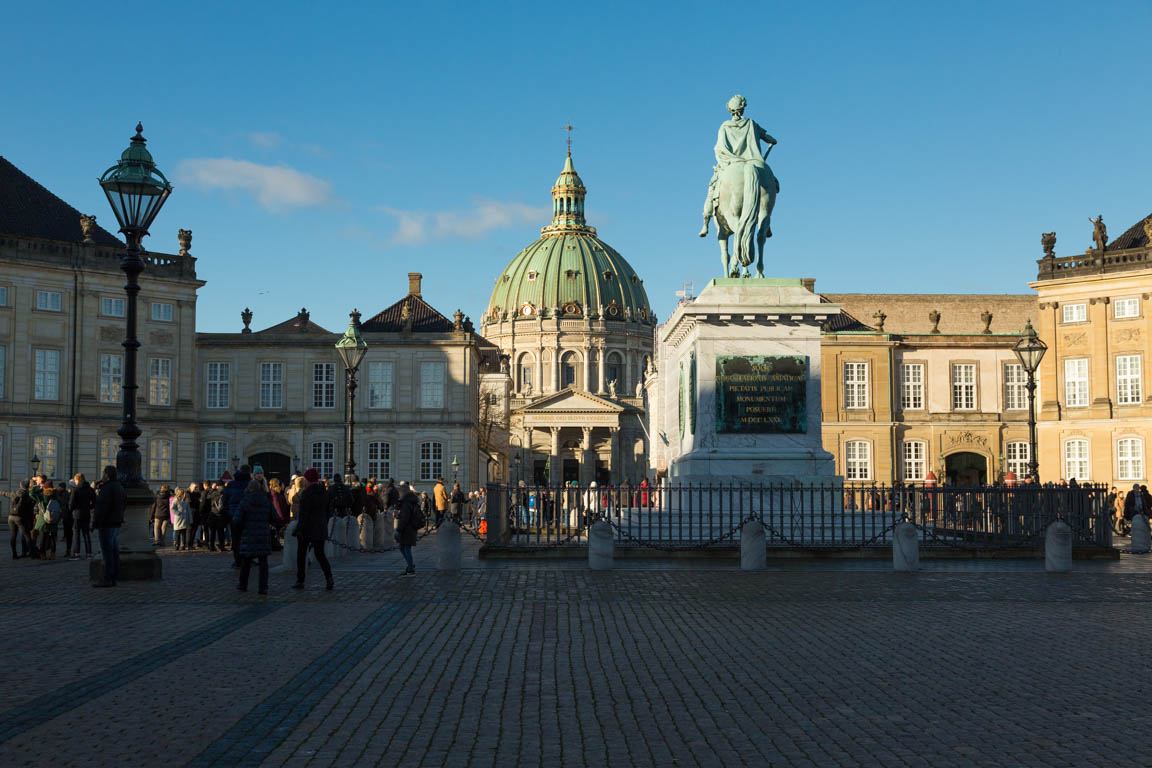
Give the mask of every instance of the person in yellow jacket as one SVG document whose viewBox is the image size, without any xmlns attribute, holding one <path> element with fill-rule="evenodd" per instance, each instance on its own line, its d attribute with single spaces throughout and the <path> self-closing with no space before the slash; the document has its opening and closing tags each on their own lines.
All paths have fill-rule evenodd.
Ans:
<svg viewBox="0 0 1152 768">
<path fill-rule="evenodd" d="M 448 507 L 449 497 L 442 477 L 438 479 L 433 491 L 436 518 L 435 522 L 438 527 L 444 519 Z"/>
</svg>

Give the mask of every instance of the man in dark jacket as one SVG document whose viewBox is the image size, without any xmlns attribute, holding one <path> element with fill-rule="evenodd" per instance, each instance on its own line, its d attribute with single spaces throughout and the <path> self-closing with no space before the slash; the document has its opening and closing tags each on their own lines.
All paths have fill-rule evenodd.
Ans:
<svg viewBox="0 0 1152 768">
<path fill-rule="evenodd" d="M 328 513 L 330 517 L 342 517 L 351 514 L 353 499 L 351 491 L 344 483 L 340 475 L 336 474 L 332 476 L 331 483 L 327 491 L 328 499 Z"/>
<path fill-rule="evenodd" d="M 250 467 L 246 464 L 240 466 L 234 478 L 227 485 L 223 491 L 222 496 L 223 507 L 228 511 L 231 529 L 233 560 L 233 567 L 240 568 L 239 542 L 240 530 L 240 512 L 239 507 L 245 495 L 248 484 L 251 479 Z"/>
<path fill-rule="evenodd" d="M 319 473 L 314 469 L 308 469 L 304 475 L 307 486 L 300 492 L 299 517 L 295 533 L 299 540 L 297 551 L 297 577 L 293 589 L 303 589 L 305 585 L 307 554 L 310 546 L 326 577 L 326 588 L 332 591 L 334 584 L 331 567 L 324 551 L 324 544 L 327 538 L 327 530 L 329 514 L 328 497 L 324 489 L 319 483 Z"/>
<path fill-rule="evenodd" d="M 35 516 L 35 505 L 29 493 L 29 481 L 25 480 L 20 483 L 20 491 L 15 494 L 3 493 L 11 498 L 11 503 L 8 520 L 11 539 L 12 558 L 35 556 L 35 548 L 32 536 L 32 532 Z M 22 555 L 17 555 L 16 544 L 17 536 L 21 539 Z"/>
<path fill-rule="evenodd" d="M 166 545 L 166 531 L 171 522 L 170 511 L 170 503 L 173 496 L 172 489 L 166 484 L 161 486 L 156 495 L 150 511 L 149 522 L 153 529 L 153 546 L 161 547 Z"/>
<path fill-rule="evenodd" d="M 74 551 L 69 554 L 79 558 L 82 542 L 87 556 L 91 556 L 91 513 L 95 503 L 96 493 L 86 479 L 83 474 L 77 473 L 74 478 L 76 485 L 71 495 L 69 505 L 73 516 L 75 545 Z"/>
<path fill-rule="evenodd" d="M 416 543 L 419 531 L 423 522 L 418 499 L 407 482 L 403 482 L 400 486 L 400 497 L 398 503 L 398 513 L 396 522 L 395 535 L 401 552 L 407 564 L 402 576 L 415 576 L 415 571 L 412 553 L 412 548 Z"/>
<path fill-rule="evenodd" d="M 116 468 L 110 465 L 105 467 L 102 478 L 97 488 L 92 524 L 97 531 L 104 565 L 103 580 L 92 586 L 98 587 L 116 587 L 119 569 L 119 533 L 124 521 L 126 497 L 123 487 L 118 481 Z"/>
</svg>

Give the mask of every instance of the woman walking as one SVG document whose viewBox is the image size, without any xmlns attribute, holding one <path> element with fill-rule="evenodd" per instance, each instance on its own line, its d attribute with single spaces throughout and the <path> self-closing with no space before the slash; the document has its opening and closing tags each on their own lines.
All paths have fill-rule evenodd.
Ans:
<svg viewBox="0 0 1152 768">
<path fill-rule="evenodd" d="M 274 513 L 272 504 L 261 480 L 253 479 L 248 483 L 245 494 L 239 506 L 238 519 L 236 525 L 240 536 L 239 547 L 240 567 L 238 591 L 247 591 L 249 576 L 253 559 L 259 560 L 259 594 L 266 595 L 268 590 L 268 556 L 271 550 L 271 524 Z"/>
<path fill-rule="evenodd" d="M 192 515 L 188 497 L 188 492 L 182 488 L 175 491 L 171 508 L 171 518 L 174 534 L 174 547 L 177 551 L 191 549 L 191 541 L 189 535 L 192 524 Z"/>
</svg>

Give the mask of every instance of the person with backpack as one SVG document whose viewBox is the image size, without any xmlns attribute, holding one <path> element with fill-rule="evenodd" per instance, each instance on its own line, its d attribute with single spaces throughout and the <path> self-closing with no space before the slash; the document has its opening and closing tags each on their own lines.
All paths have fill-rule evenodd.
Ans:
<svg viewBox="0 0 1152 768">
<path fill-rule="evenodd" d="M 326 581 L 326 590 L 333 590 L 334 584 L 331 566 L 324 551 L 324 544 L 327 538 L 327 531 L 329 512 L 329 498 L 319 481 L 321 476 L 313 467 L 304 473 L 306 487 L 299 493 L 299 520 L 294 534 L 299 540 L 296 565 L 297 569 L 296 581 L 293 585 L 293 589 L 303 589 L 305 585 L 307 554 L 310 547 L 323 571 Z"/>
<path fill-rule="evenodd" d="M 62 508 L 57 497 L 58 491 L 50 486 L 44 490 L 45 505 L 42 514 L 43 525 L 41 531 L 42 542 L 41 553 L 41 559 L 55 560 L 58 531 L 62 516 Z"/>
<path fill-rule="evenodd" d="M 405 571 L 400 575 L 407 576 L 415 576 L 415 571 L 412 548 L 416 544 L 420 529 L 424 527 L 425 521 L 417 497 L 407 482 L 402 482 L 400 486 L 400 496 L 394 537 L 407 564 Z"/>
<path fill-rule="evenodd" d="M 334 474 L 327 492 L 328 496 L 328 517 L 344 517 L 351 514 L 353 499 L 352 494 L 339 474 Z"/>
<path fill-rule="evenodd" d="M 449 506 L 451 519 L 459 525 L 462 521 L 462 513 L 465 505 L 469 500 L 462 490 L 459 482 L 454 482 L 453 489 L 449 498 Z"/>
<path fill-rule="evenodd" d="M 29 481 L 21 481 L 19 492 L 11 495 L 11 503 L 8 520 L 11 539 L 12 560 L 33 556 L 35 551 L 31 536 L 32 523 L 35 517 L 34 504 L 29 494 Z M 16 546 L 18 537 L 21 542 L 22 554 L 18 555 Z"/>
<path fill-rule="evenodd" d="M 214 481 L 210 487 L 205 490 L 201 505 L 206 516 L 205 521 L 207 532 L 208 551 L 225 551 L 225 532 L 228 527 L 228 521 L 223 504 L 222 491 L 222 482 Z M 219 545 L 219 550 L 217 550 L 217 541 Z"/>
</svg>

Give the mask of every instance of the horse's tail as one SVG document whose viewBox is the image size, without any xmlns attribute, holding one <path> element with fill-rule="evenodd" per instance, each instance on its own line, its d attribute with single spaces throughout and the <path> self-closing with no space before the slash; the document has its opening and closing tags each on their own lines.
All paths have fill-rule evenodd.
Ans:
<svg viewBox="0 0 1152 768">
<path fill-rule="evenodd" d="M 757 168 L 751 163 L 743 163 L 743 199 L 738 223 L 733 232 L 735 254 L 741 266 L 748 266 L 755 260 L 756 252 L 755 238 L 758 224 L 761 188 Z"/>
</svg>

